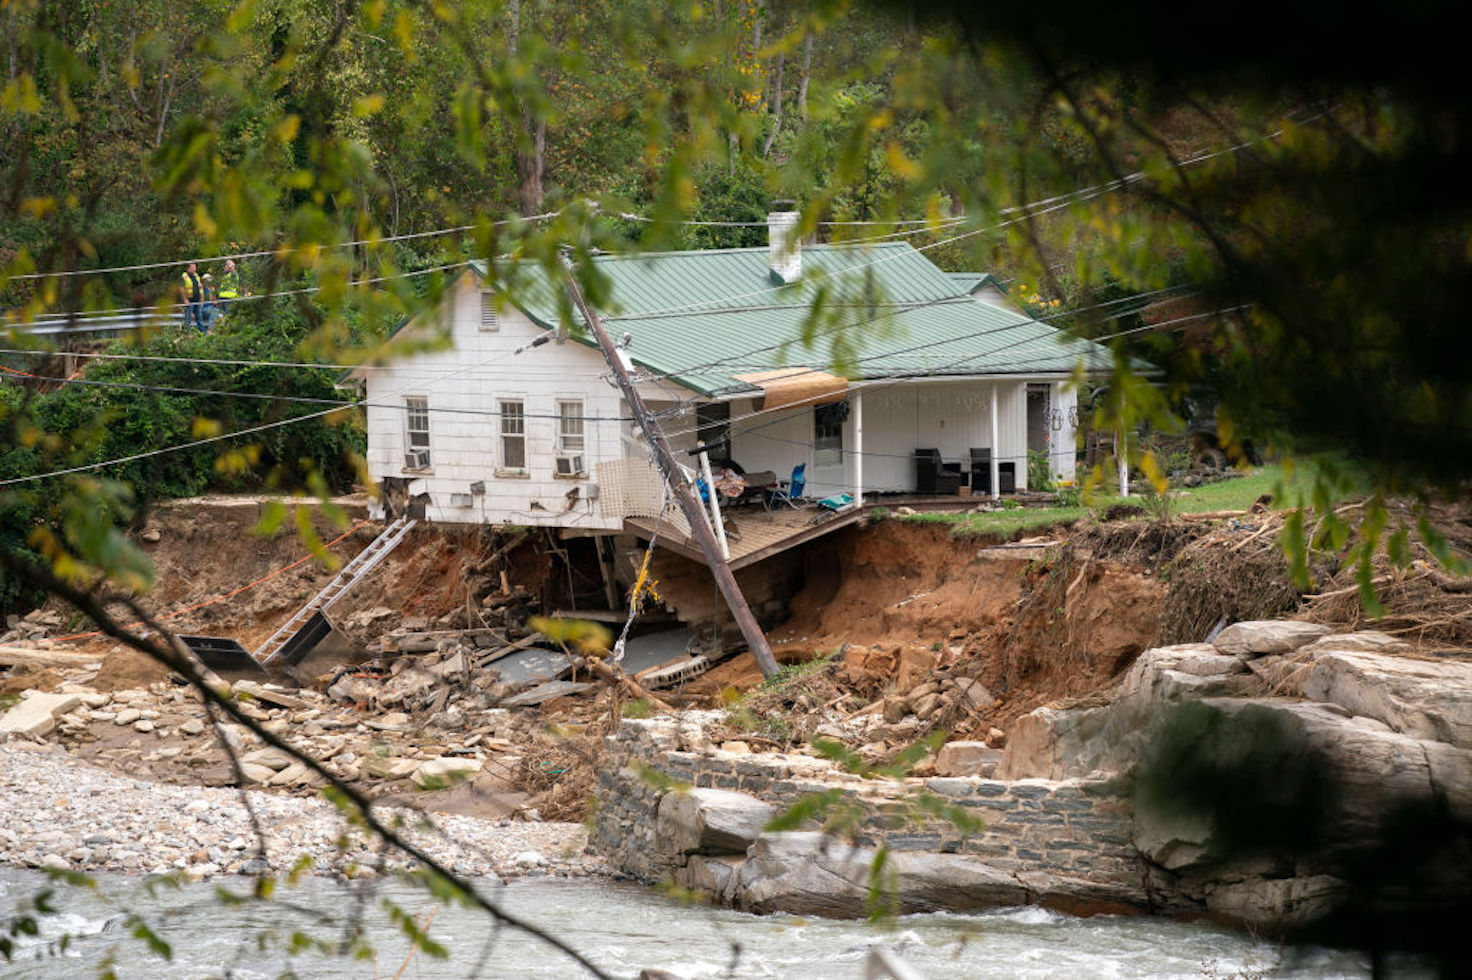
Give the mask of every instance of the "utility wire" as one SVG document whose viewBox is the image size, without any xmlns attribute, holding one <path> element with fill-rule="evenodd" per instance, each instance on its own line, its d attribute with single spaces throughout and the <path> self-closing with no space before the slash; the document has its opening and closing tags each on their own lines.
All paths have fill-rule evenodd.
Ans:
<svg viewBox="0 0 1472 980">
<path fill-rule="evenodd" d="M 1072 316 L 1137 300 L 1145 297 L 1182 291 L 1188 287 L 1178 286 L 1120 298 L 1043 317 L 992 327 L 973 333 L 949 337 L 892 351 L 880 352 L 857 359 L 856 364 L 862 364 L 872 360 L 900 356 L 920 350 L 1013 331 L 1067 316 Z M 732 359 L 778 348 L 783 344 L 776 344 L 688 369 L 682 369 L 680 373 L 693 373 L 719 366 L 729 366 Z M 658 413 L 663 417 L 674 414 L 683 414 L 689 404 L 699 401 L 700 397 L 690 397 Z M 782 377 L 782 381 L 812 373 L 826 373 L 826 368 L 792 366 L 793 370 Z M 834 327 L 829 333 L 858 328 L 876 321 L 872 319 Z M 744 387 L 728 386 L 712 391 L 708 397 L 744 391 Z M 991 351 L 968 355 L 965 360 L 991 355 L 1009 347 L 1002 347 Z M 1137 314 L 1151 305 L 1147 303 L 1138 310 L 1117 314 L 1113 318 Z M 671 434 L 682 434 L 694 431 L 699 427 L 688 427 L 674 430 Z M 1076 338 L 1095 343 L 1104 338 Z M 742 417 L 750 417 L 762 413 L 754 412 Z M 769 369 L 772 365 L 752 365 Z"/>
<path fill-rule="evenodd" d="M 291 403 L 339 406 L 346 408 L 386 408 L 402 410 L 404 405 L 367 401 L 355 401 L 257 392 L 194 388 L 47 376 L 15 371 L 0 365 L 0 370 L 21 375 L 32 380 L 84 386 L 175 394 L 263 400 Z M 515 413 L 516 417 L 542 419 L 575 419 L 593 422 L 619 422 L 634 421 L 633 416 L 615 416 L 567 415 L 552 413 L 523 412 Z M 507 413 L 495 410 L 428 406 L 427 411 L 436 413 L 499 417 Z"/>
<path fill-rule="evenodd" d="M 924 371 L 895 376 L 873 385 L 861 386 L 860 393 L 884 391 L 897 385 L 930 377 L 945 377 L 947 372 L 978 358 L 994 356 L 997 352 L 1027 342 L 1023 340 L 996 350 L 972 354 L 949 363 Z M 1172 333 L 1185 328 L 1179 325 L 1239 311 L 1248 308 L 1245 304 L 1234 307 L 1188 315 L 1161 322 L 1123 330 L 1097 338 L 1095 342 L 1101 342 L 1148 331 L 1157 331 L 1164 327 L 1172 327 Z M 754 434 L 768 427 L 788 420 L 779 417 L 733 434 L 738 435 Z M 1007 366 L 1012 369 L 1037 363 L 1044 358 L 1031 358 L 1012 362 Z M 794 407 L 790 404 L 779 408 L 749 413 L 742 420 L 773 412 L 780 412 Z M 694 427 L 681 432 L 695 431 Z M 1008 374 L 1015 373 L 1009 369 Z"/>
<path fill-rule="evenodd" d="M 893 375 L 883 381 L 858 386 L 861 393 L 876 393 L 904 383 L 931 377 L 946 377 L 948 373 L 980 357 L 992 357 L 998 352 L 1027 343 L 1026 339 L 989 351 L 971 354 L 945 364 L 934 366 L 925 370 Z M 1240 306 L 1228 309 L 1209 311 L 1121 331 L 1098 338 L 1094 342 L 1101 342 L 1132 334 L 1230 313 L 1245 308 Z M 729 425 L 746 420 L 789 410 L 803 403 L 798 402 L 771 409 L 756 410 L 722 422 Z M 1009 362 L 1007 374 L 1015 373 L 1016 369 L 1040 362 L 1045 358 L 1038 357 Z M 749 434 L 788 420 L 780 415 L 767 422 L 742 430 L 740 434 Z M 698 431 L 699 425 L 674 430 L 668 435 L 682 435 Z"/>
<path fill-rule="evenodd" d="M 289 254 L 304 246 L 283 245 L 278 248 L 209 256 L 199 256 L 168 261 L 109 267 L 20 274 L 7 277 L 0 277 L 0 281 L 15 281 L 78 276 L 86 276 L 169 268 L 182 268 L 191 263 L 206 263 L 248 259 Z M 306 247 L 325 251 L 367 245 L 373 245 L 443 236 L 475 230 L 479 225 L 463 225 L 422 232 L 355 240 L 340 243 L 311 245 Z M 518 223 L 538 221 L 560 215 L 563 209 L 523 218 L 505 219 L 491 222 L 488 227 L 502 227 Z"/>
</svg>

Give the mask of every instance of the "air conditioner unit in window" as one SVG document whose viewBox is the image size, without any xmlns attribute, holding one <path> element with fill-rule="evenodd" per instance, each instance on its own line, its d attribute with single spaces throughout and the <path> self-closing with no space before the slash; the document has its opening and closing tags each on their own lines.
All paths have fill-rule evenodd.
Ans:
<svg viewBox="0 0 1472 980">
<path fill-rule="evenodd" d="M 575 475 L 584 472 L 583 455 L 562 455 L 556 458 L 556 474 L 561 475 Z"/>
<path fill-rule="evenodd" d="M 430 465 L 430 454 L 428 450 L 413 450 L 405 453 L 405 467 L 411 469 L 427 469 Z"/>
</svg>

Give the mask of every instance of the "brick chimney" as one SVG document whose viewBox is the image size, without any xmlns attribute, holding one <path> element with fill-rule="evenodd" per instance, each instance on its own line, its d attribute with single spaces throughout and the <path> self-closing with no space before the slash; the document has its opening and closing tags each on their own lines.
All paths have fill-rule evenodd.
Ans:
<svg viewBox="0 0 1472 980">
<path fill-rule="evenodd" d="M 773 202 L 773 209 L 768 215 L 769 251 L 769 265 L 770 275 L 774 282 L 783 284 L 796 282 L 801 279 L 802 265 L 800 242 L 797 232 L 800 214 L 795 208 L 795 202 L 781 200 Z"/>
</svg>

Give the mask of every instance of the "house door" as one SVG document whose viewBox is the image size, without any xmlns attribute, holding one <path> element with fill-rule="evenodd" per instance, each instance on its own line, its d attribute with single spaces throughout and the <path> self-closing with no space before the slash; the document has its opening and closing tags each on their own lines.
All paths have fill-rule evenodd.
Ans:
<svg viewBox="0 0 1472 980">
<path fill-rule="evenodd" d="M 1049 445 L 1049 426 L 1050 394 L 1048 385 L 1037 385 L 1029 384 L 1027 390 L 1027 447 L 1029 452 L 1047 453 Z"/>
</svg>

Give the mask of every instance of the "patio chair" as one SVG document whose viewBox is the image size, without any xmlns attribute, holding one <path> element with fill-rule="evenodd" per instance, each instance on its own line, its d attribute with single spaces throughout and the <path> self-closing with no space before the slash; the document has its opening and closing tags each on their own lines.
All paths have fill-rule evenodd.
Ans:
<svg viewBox="0 0 1472 980">
<path fill-rule="evenodd" d="M 914 455 L 916 466 L 916 492 L 920 494 L 955 494 L 964 481 L 958 464 L 943 464 L 938 448 L 916 449 Z"/>
<path fill-rule="evenodd" d="M 973 494 L 988 496 L 991 492 L 991 450 L 987 448 L 970 448 L 971 484 Z M 1016 493 L 1016 462 L 1008 461 L 998 463 L 999 493 Z"/>
<path fill-rule="evenodd" d="M 790 478 L 786 484 L 768 492 L 766 500 L 769 509 L 775 504 L 785 503 L 796 510 L 800 506 L 798 501 L 802 499 L 805 487 L 805 462 L 794 467 Z"/>
</svg>

